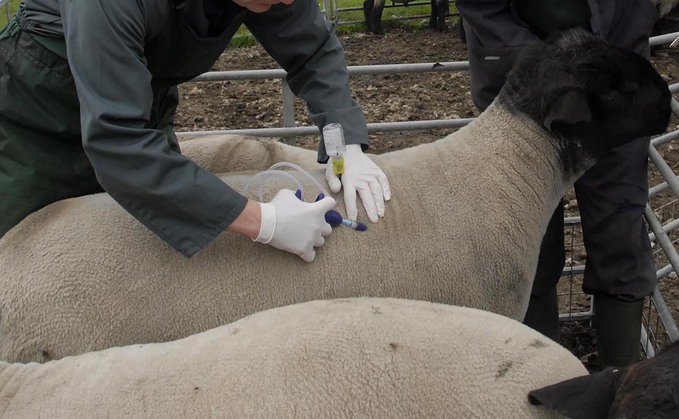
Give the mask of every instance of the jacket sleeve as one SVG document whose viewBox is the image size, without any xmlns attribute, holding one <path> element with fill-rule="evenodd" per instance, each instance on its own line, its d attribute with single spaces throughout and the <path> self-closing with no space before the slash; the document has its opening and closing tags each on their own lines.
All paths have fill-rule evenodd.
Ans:
<svg viewBox="0 0 679 419">
<path fill-rule="evenodd" d="M 171 150 L 165 132 L 148 126 L 153 100 L 152 77 L 146 66 L 144 43 L 150 31 L 168 16 L 167 1 L 118 0 L 114 1 L 88 0 L 60 1 L 69 62 L 80 101 L 81 123 L 84 148 L 96 172 L 97 178 L 104 189 L 127 211 L 182 254 L 190 256 L 202 248 L 220 233 L 242 212 L 247 200 L 213 175 L 199 167 L 189 159 Z"/>
<path fill-rule="evenodd" d="M 473 31 L 485 48 L 508 48 L 521 47 L 541 43 L 539 36 L 530 29 L 517 17 L 512 8 L 510 0 L 456 0 L 455 4 L 463 19 Z"/>
<path fill-rule="evenodd" d="M 334 32 L 334 25 L 324 19 L 315 0 L 297 0 L 290 5 L 273 5 L 269 11 L 259 14 L 249 13 L 245 20 L 246 26 L 268 52 L 287 72 L 287 80 L 292 91 L 307 103 L 310 116 L 319 129 L 329 123 L 338 123 L 342 124 L 347 144 L 362 144 L 363 150 L 367 149 L 367 126 L 363 111 L 351 95 L 348 72 L 342 47 Z M 319 145 L 318 162 L 326 162 L 328 158 L 322 141 Z"/>
</svg>

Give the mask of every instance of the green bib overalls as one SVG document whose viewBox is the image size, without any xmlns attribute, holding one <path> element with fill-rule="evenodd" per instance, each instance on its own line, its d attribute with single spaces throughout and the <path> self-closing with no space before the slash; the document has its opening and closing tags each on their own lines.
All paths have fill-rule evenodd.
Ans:
<svg viewBox="0 0 679 419">
<path fill-rule="evenodd" d="M 79 102 L 74 82 L 66 56 L 66 47 L 63 38 L 48 38 L 29 34 L 21 30 L 20 11 L 0 32 L 0 237 L 29 214 L 55 201 L 104 191 L 97 180 L 93 169 L 82 147 Z M 173 151 L 180 151 L 173 129 L 173 119 L 178 103 L 177 84 L 191 79 L 208 70 L 224 50 L 246 16 L 244 11 L 232 18 L 227 27 L 216 37 L 202 38 L 197 36 L 180 12 L 175 12 L 161 34 L 145 45 L 145 54 L 151 74 L 154 97 L 148 127 L 163 130 Z"/>
</svg>

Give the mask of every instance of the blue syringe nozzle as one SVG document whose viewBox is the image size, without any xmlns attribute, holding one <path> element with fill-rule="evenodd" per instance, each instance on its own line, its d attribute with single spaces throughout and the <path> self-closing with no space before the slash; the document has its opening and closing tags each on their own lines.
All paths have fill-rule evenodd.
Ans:
<svg viewBox="0 0 679 419">
<path fill-rule="evenodd" d="M 331 210 L 325 213 L 325 220 L 332 226 L 345 225 L 350 227 L 358 231 L 367 231 L 367 226 L 363 223 L 351 220 L 345 218 L 338 212 L 334 210 Z"/>
<path fill-rule="evenodd" d="M 367 226 L 363 223 L 343 218 L 342 220 L 342 224 L 350 227 L 358 231 L 365 231 L 367 230 Z"/>
<path fill-rule="evenodd" d="M 334 210 L 329 211 L 325 213 L 325 218 L 326 222 L 330 224 L 332 226 L 336 226 L 342 224 L 343 217 L 340 213 Z"/>
<path fill-rule="evenodd" d="M 325 213 L 325 221 L 332 226 L 345 225 L 350 227 L 358 231 L 367 231 L 367 226 L 363 223 L 362 223 L 344 218 L 339 212 L 334 210 L 330 210 Z M 316 201 L 323 199 L 324 195 L 323 193 L 320 193 L 317 198 Z"/>
</svg>

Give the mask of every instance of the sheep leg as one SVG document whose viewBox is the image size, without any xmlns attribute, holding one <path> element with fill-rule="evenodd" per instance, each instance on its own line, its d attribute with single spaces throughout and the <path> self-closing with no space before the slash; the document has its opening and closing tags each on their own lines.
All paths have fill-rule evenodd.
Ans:
<svg viewBox="0 0 679 419">
<path fill-rule="evenodd" d="M 381 19 L 384 7 L 384 0 L 366 0 L 363 4 L 364 15 L 367 29 L 370 32 L 376 34 L 382 34 L 384 33 L 381 21 Z"/>
<path fill-rule="evenodd" d="M 436 30 L 440 32 L 446 32 L 447 28 L 445 18 L 448 12 L 449 8 L 449 0 L 431 0 L 431 12 L 429 24 L 429 27 Z"/>
</svg>

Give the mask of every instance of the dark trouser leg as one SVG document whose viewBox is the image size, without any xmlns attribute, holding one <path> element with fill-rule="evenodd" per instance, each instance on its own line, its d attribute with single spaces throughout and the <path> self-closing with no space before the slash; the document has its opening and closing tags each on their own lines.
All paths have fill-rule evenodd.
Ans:
<svg viewBox="0 0 679 419">
<path fill-rule="evenodd" d="M 648 237 L 648 232 L 643 213 L 648 198 L 647 155 L 649 139 L 641 139 L 612 150 L 605 156 L 575 184 L 581 214 L 584 240 L 587 256 L 583 287 L 584 292 L 595 295 L 595 319 L 600 367 L 625 365 L 639 359 L 639 336 L 641 325 L 641 309 L 644 297 L 651 293 L 656 285 L 656 271 Z"/>
<path fill-rule="evenodd" d="M 648 230 L 643 214 L 648 198 L 647 157 L 649 139 L 641 139 L 612 150 L 582 177 L 575 185 L 580 211 L 587 258 L 583 288 L 585 292 L 592 294 L 605 294 L 626 301 L 635 301 L 641 299 L 652 292 L 656 285 L 655 266 L 648 237 Z"/>
<path fill-rule="evenodd" d="M 82 149 L 80 132 L 79 105 L 71 74 L 66 61 L 38 44 L 27 34 L 20 32 L 16 24 L 12 21 L 0 34 L 0 237 L 32 212 L 58 200 L 101 191 L 91 166 Z"/>
<path fill-rule="evenodd" d="M 563 221 L 564 217 L 563 202 L 560 202 L 551 219 L 542 241 L 540 253 L 527 313 L 523 323 L 557 342 L 559 337 L 557 284 L 560 278 L 565 262 L 564 235 Z"/>
</svg>

